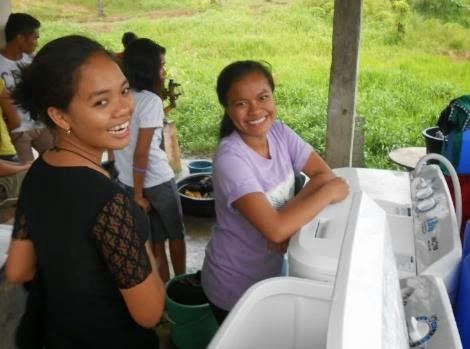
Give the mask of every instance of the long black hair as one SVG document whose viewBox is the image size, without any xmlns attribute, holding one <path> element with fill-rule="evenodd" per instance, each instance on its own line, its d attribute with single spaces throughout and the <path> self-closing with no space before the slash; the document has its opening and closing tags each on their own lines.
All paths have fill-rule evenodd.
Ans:
<svg viewBox="0 0 470 349">
<path fill-rule="evenodd" d="M 55 125 L 48 115 L 48 107 L 54 107 L 66 111 L 76 91 L 81 67 L 95 54 L 105 55 L 113 59 L 110 53 L 99 43 L 86 37 L 77 35 L 72 35 L 56 39 L 46 44 L 37 54 L 30 65 L 21 69 L 18 77 L 19 81 L 13 91 L 12 96 L 15 103 L 23 109 L 29 112 L 32 119 L 41 121 L 53 129 Z"/>
<path fill-rule="evenodd" d="M 267 80 L 273 92 L 274 92 L 275 86 L 269 63 L 250 60 L 246 60 L 244 61 L 237 61 L 230 64 L 223 69 L 218 76 L 216 90 L 219 102 L 224 107 L 224 113 L 221 122 L 219 132 L 219 140 L 231 134 L 235 130 L 235 126 L 226 111 L 227 107 L 227 96 L 228 92 L 234 83 L 238 81 L 245 76 L 254 73 L 261 73 Z"/>
<path fill-rule="evenodd" d="M 164 82 L 161 80 L 160 73 L 160 69 L 162 65 L 161 55 L 166 54 L 166 49 L 156 43 L 152 40 L 147 38 L 139 38 L 130 42 L 128 46 L 125 49 L 123 56 L 123 70 L 129 82 L 131 88 L 138 91 L 146 90 L 151 92 L 158 93 Z"/>
<path fill-rule="evenodd" d="M 121 40 L 123 46 L 126 47 L 134 40 L 138 38 L 138 37 L 135 33 L 131 32 L 125 32 L 122 37 Z"/>
</svg>

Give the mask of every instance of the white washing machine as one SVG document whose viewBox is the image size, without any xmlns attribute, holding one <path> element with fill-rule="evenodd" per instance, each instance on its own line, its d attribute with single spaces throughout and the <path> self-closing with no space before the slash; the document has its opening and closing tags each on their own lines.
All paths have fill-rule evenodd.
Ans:
<svg viewBox="0 0 470 349">
<path fill-rule="evenodd" d="M 393 249 L 400 278 L 421 275 L 434 275 L 443 279 L 452 302 L 456 294 L 459 266 L 462 253 L 458 221 L 447 185 L 440 169 L 437 165 L 423 165 L 418 171 L 412 172 L 357 168 L 346 168 L 334 169 L 337 175 L 347 179 L 350 185 L 350 195 L 343 202 L 329 206 L 319 214 L 316 218 L 306 225 L 291 239 L 288 250 L 289 275 L 330 282 L 334 281 L 339 259 L 341 244 L 348 226 L 349 211 L 354 210 L 353 194 L 362 192 L 367 194 L 385 211 L 391 236 Z"/>
<path fill-rule="evenodd" d="M 11 238 L 12 230 L 12 225 L 0 224 L 0 269 L 3 267 L 6 260 Z"/>
<path fill-rule="evenodd" d="M 229 314 L 209 345 L 209 349 L 354 349 L 401 349 L 405 348 L 448 349 L 458 349 L 462 348 L 445 287 L 441 279 L 430 275 L 406 278 L 400 282 L 391 243 L 387 213 L 363 192 L 351 194 L 349 204 L 343 204 L 349 210 L 342 212 L 343 242 L 340 248 L 338 267 L 334 283 L 295 277 L 280 277 L 264 280 L 249 288 Z M 333 224 L 322 228 L 327 235 L 338 227 Z"/>
</svg>

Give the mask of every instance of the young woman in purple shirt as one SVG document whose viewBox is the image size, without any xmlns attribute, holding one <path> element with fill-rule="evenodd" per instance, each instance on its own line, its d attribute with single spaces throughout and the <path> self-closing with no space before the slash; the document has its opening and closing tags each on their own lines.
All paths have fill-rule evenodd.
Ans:
<svg viewBox="0 0 470 349">
<path fill-rule="evenodd" d="M 202 273 L 202 284 L 216 318 L 221 323 L 231 309 L 246 290 L 257 281 L 280 275 L 284 253 L 290 237 L 328 205 L 342 200 L 348 195 L 348 186 L 344 180 L 336 176 L 318 154 L 291 129 L 276 119 L 276 108 L 274 94 L 274 82 L 270 70 L 264 64 L 254 61 L 239 61 L 229 65 L 222 70 L 217 81 L 218 99 L 224 110 L 220 131 L 220 142 L 214 161 L 213 179 L 217 220 L 211 240 L 207 247 Z M 294 176 L 302 171 L 310 180 L 294 198 Z"/>
</svg>

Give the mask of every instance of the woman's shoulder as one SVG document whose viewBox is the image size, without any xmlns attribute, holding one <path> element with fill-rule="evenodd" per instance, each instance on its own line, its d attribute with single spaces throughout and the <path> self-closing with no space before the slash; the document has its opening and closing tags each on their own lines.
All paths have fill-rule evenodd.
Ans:
<svg viewBox="0 0 470 349">
<path fill-rule="evenodd" d="M 254 152 L 244 142 L 238 134 L 235 132 L 220 141 L 217 151 L 214 158 L 214 166 L 219 168 L 223 167 L 230 171 L 237 171 L 247 166 L 252 167 L 256 167 L 259 161 L 257 156 L 253 156 Z"/>
<path fill-rule="evenodd" d="M 270 133 L 278 134 L 281 135 L 292 132 L 292 129 L 282 121 L 280 120 L 275 120 L 270 130 Z"/>
<path fill-rule="evenodd" d="M 300 137 L 295 131 L 282 121 L 276 120 L 270 130 L 269 134 L 270 134 L 272 138 L 277 139 L 281 142 L 288 142 L 288 143 Z"/>
<path fill-rule="evenodd" d="M 151 103 L 149 102 L 162 104 L 163 103 L 160 97 L 156 94 L 150 91 L 144 90 L 140 90 L 142 91 L 134 91 L 134 95 L 136 100 L 136 102 L 141 102 L 141 103 L 145 102 L 149 103 Z"/>
<path fill-rule="evenodd" d="M 53 179 L 57 184 L 61 182 L 65 183 L 70 182 L 70 187 L 72 188 L 83 184 L 83 187 L 88 187 L 113 188 L 116 186 L 120 188 L 104 174 L 85 166 L 54 166 L 47 163 L 41 155 L 33 163 L 28 171 L 24 180 L 24 184 L 26 184 L 30 181 L 36 186 L 36 181 L 44 179 Z"/>
<path fill-rule="evenodd" d="M 163 103 L 159 96 L 152 92 L 145 90 L 140 91 L 134 91 L 136 105 L 134 113 L 134 117 L 140 118 L 151 117 L 152 119 L 156 116 L 163 114 Z"/>
<path fill-rule="evenodd" d="M 54 203 L 49 205 L 58 205 L 56 209 L 65 209 L 74 202 L 87 202 L 87 210 L 98 210 L 107 203 L 113 200 L 114 196 L 124 191 L 119 186 L 102 173 L 87 167 L 58 167 L 49 165 L 41 157 L 36 160 L 28 171 L 23 181 L 20 196 L 21 201 L 24 202 L 23 208 L 28 211 L 41 204 L 45 198 Z"/>
<path fill-rule="evenodd" d="M 243 152 L 244 147 L 243 146 L 243 142 L 241 138 L 238 133 L 239 132 L 234 131 L 228 136 L 227 136 L 220 140 L 217 150 L 216 156 L 221 156 L 221 153 L 222 154 L 226 155 L 231 153 L 235 154 L 239 154 Z"/>
</svg>

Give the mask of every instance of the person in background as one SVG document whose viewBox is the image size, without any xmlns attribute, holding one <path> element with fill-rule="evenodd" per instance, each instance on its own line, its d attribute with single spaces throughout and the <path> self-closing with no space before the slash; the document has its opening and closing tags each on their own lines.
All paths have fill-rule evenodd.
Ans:
<svg viewBox="0 0 470 349">
<path fill-rule="evenodd" d="M 25 176 L 27 171 L 30 167 L 32 163 L 22 163 L 13 162 L 5 160 L 0 160 L 0 203 L 7 199 L 18 198 L 22 182 Z"/>
<path fill-rule="evenodd" d="M 133 40 L 138 39 L 138 37 L 135 33 L 131 32 L 125 32 L 122 37 L 121 40 L 122 44 L 124 48 L 125 49 Z"/>
<path fill-rule="evenodd" d="M 7 90 L 6 90 L 4 81 L 0 78 L 0 148 L 0 159 L 12 161 L 17 161 L 18 159 L 15 148 L 12 143 L 8 129 L 19 127 L 21 120 L 17 112 L 15 107 L 12 103 L 10 96 Z"/>
<path fill-rule="evenodd" d="M 8 91 L 12 91 L 16 85 L 19 69 L 23 66 L 28 66 L 31 62 L 33 53 L 36 49 L 39 36 L 40 23 L 36 18 L 24 13 L 11 13 L 8 19 L 5 28 L 6 47 L 0 51 L 0 76 L 4 81 Z M 41 153 L 49 149 L 53 146 L 53 140 L 52 135 L 43 123 L 32 120 L 30 114 L 24 110 L 18 107 L 17 111 L 21 118 L 20 125 L 12 124 L 8 123 L 11 139 L 19 159 L 24 162 L 35 160 L 32 148 Z"/>
<path fill-rule="evenodd" d="M 127 80 L 111 55 L 97 42 L 82 36 L 67 36 L 49 42 L 42 48 L 29 66 L 21 71 L 20 79 L 12 95 L 16 103 L 29 112 L 35 120 L 41 120 L 55 131 L 55 147 L 45 152 L 33 163 L 24 180 L 18 203 L 6 268 L 6 278 L 13 283 L 24 283 L 32 280 L 29 302 L 24 316 L 17 335 L 17 342 L 29 341 L 34 332 L 45 348 L 123 348 L 158 348 L 158 339 L 152 327 L 159 321 L 164 308 L 165 291 L 147 240 L 149 233 L 148 218 L 123 189 L 111 180 L 109 174 L 99 165 L 104 149 L 121 149 L 129 143 L 129 126 L 134 106 L 134 100 Z"/>
<path fill-rule="evenodd" d="M 314 150 L 286 125 L 277 120 L 273 78 L 269 69 L 266 65 L 256 61 L 239 61 L 226 66 L 219 75 L 216 88 L 219 101 L 224 110 L 220 131 L 220 140 L 214 160 L 213 179 L 216 215 L 216 224 L 206 250 L 202 271 L 202 286 L 210 302 L 211 308 L 217 321 L 221 323 L 245 291 L 258 281 L 281 274 L 284 253 L 290 237 L 328 205 L 342 200 L 347 196 L 348 187 L 344 180 L 337 177 Z M 294 198 L 294 176 L 302 170 L 310 180 Z"/>
<path fill-rule="evenodd" d="M 114 152 L 111 150 L 107 150 L 107 161 L 105 161 L 103 165 L 104 165 L 114 178 L 117 178 L 118 174 L 117 170 L 115 166 L 115 159 Z M 138 37 L 135 33 L 131 32 L 125 32 L 122 37 L 121 40 L 124 49 L 126 48 L 129 43 L 138 38 Z M 116 60 L 121 67 L 122 69 L 122 59 L 124 51 L 116 53 L 115 52 L 115 56 Z"/>
<path fill-rule="evenodd" d="M 170 97 L 169 93 L 170 88 L 165 88 L 164 84 L 166 79 L 162 79 L 160 86 L 155 87 L 155 93 L 164 101 L 169 98 L 170 102 L 164 109 L 165 114 L 169 113 L 172 110 L 176 107 L 176 99 Z M 125 32 L 121 38 L 121 42 L 125 50 L 128 45 L 139 37 L 133 32 Z M 120 65 L 122 66 L 122 62 L 124 51 L 115 54 L 116 58 Z M 114 160 L 114 155 L 112 153 L 108 156 Z"/>
<path fill-rule="evenodd" d="M 25 175 L 31 164 L 30 162 L 26 163 L 18 163 L 15 149 L 11 141 L 6 124 L 7 121 L 10 124 L 16 122 L 18 126 L 21 120 L 16 112 L 16 108 L 11 104 L 11 100 L 5 88 L 4 81 L 0 78 L 0 204 L 2 208 L 0 212 L 1 219 L 5 222 L 14 217 L 15 209 L 15 205 L 2 205 L 12 198 L 15 203 L 18 197 L 21 185 Z"/>
<path fill-rule="evenodd" d="M 119 180 L 132 193 L 137 204 L 149 213 L 154 251 L 156 258 L 160 262 L 159 273 L 165 283 L 169 278 L 169 265 L 165 250 L 165 242 L 168 238 L 170 256 L 175 276 L 186 272 L 186 249 L 184 237 L 185 230 L 181 205 L 175 182 L 173 171 L 169 164 L 167 156 L 161 148 L 164 113 L 162 100 L 157 93 L 158 88 L 165 79 L 165 49 L 149 39 L 141 38 L 131 42 L 124 52 L 123 61 L 124 72 L 134 93 L 136 104 L 131 125 L 131 140 L 128 146 L 121 150 L 115 152 L 116 166 L 119 173 Z"/>
<path fill-rule="evenodd" d="M 138 37 L 135 33 L 131 32 L 126 32 L 122 35 L 121 42 L 122 43 L 124 50 L 125 50 L 128 45 L 134 40 L 138 38 Z M 124 51 L 120 52 L 115 54 L 116 58 L 119 63 L 122 64 L 122 60 L 124 52 Z"/>
</svg>

